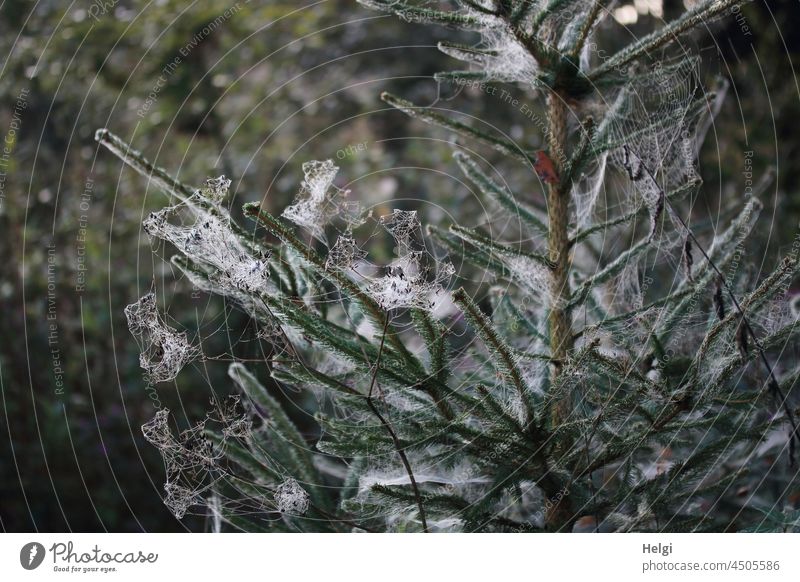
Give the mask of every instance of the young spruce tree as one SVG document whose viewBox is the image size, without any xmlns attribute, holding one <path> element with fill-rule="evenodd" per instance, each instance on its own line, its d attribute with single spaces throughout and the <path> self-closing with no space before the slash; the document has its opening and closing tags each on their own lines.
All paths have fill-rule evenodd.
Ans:
<svg viewBox="0 0 800 582">
<path fill-rule="evenodd" d="M 738 0 L 700 0 L 682 16 L 611 55 L 597 48 L 594 34 L 610 9 L 604 0 L 466 0 L 415 4 L 398 0 L 362 0 L 363 4 L 413 22 L 464 30 L 470 44 L 440 43 L 441 51 L 468 64 L 467 69 L 438 74 L 438 82 L 483 87 L 509 83 L 543 105 L 520 140 L 385 93 L 382 100 L 406 114 L 466 139 L 454 145 L 454 162 L 490 205 L 517 221 L 523 234 L 512 244 L 479 227 L 431 225 L 423 232 L 415 211 L 399 210 L 378 218 L 364 212 L 333 183 L 338 170 L 331 161 L 306 163 L 298 200 L 277 217 L 250 202 L 243 211 L 260 228 L 249 231 L 232 220 L 224 202 L 230 181 L 217 177 L 198 189 L 181 184 L 106 130 L 98 131 L 97 140 L 165 191 L 175 203 L 146 219 L 144 230 L 176 248 L 172 263 L 198 288 L 224 297 L 249 314 L 271 348 L 267 363 L 274 382 L 317 394 L 320 440 L 308 442 L 263 383 L 241 361 L 230 364 L 229 375 L 239 394 L 188 431 L 176 432 L 165 408 L 143 427 L 145 438 L 162 452 L 166 468 L 165 501 L 178 518 L 200 506 L 219 528 L 253 531 L 621 531 L 784 530 L 798 525 L 789 503 L 795 476 L 794 451 L 798 435 L 790 397 L 800 366 L 784 354 L 798 334 L 787 291 L 798 270 L 797 244 L 770 274 L 753 278 L 741 260 L 762 204 L 754 195 L 722 202 L 730 224 L 717 230 L 691 221 L 691 201 L 703 192 L 695 164 L 700 146 L 726 93 L 724 81 L 710 94 L 698 86 L 697 57 L 674 50 L 681 35 L 730 13 Z M 204 358 L 201 348 L 168 324 L 150 293 L 125 309 L 130 328 L 142 348 L 141 363 L 149 383 L 171 381 L 187 363 Z M 467 145 L 471 141 L 491 147 L 527 170 L 529 178 L 507 187 Z M 373 227 L 385 229 L 394 241 L 394 261 L 381 267 L 369 263 L 362 234 Z M 455 265 L 489 275 L 493 287 L 455 288 Z M 424 244 L 432 239 L 448 259 L 435 259 Z"/>
</svg>

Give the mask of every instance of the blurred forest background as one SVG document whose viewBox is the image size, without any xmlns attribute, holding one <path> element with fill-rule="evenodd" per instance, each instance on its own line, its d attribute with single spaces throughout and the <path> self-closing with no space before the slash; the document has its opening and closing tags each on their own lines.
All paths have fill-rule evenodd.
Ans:
<svg viewBox="0 0 800 582">
<path fill-rule="evenodd" d="M 272 210 L 284 208 L 299 188 L 302 161 L 332 158 L 342 169 L 336 182 L 368 205 L 424 205 L 423 223 L 471 212 L 466 187 L 458 180 L 446 133 L 417 123 L 378 100 L 384 89 L 419 103 L 440 102 L 499 125 L 514 125 L 514 138 L 536 146 L 539 132 L 521 112 L 476 90 L 437 85 L 430 75 L 453 65 L 435 47 L 442 38 L 475 42 L 454 32 L 418 26 L 367 10 L 350 0 L 282 1 L 39 1 L 0 1 L 0 133 L 9 152 L 1 161 L 0 212 L 0 527 L 7 531 L 158 531 L 203 530 L 201 518 L 177 521 L 161 503 L 163 468 L 157 451 L 143 442 L 139 428 L 162 404 L 188 421 L 202 417 L 213 395 L 230 392 L 225 363 L 205 362 L 154 392 L 146 391 L 138 361 L 138 349 L 127 329 L 122 309 L 156 284 L 160 302 L 177 322 L 201 329 L 205 354 L 258 355 L 260 342 L 243 317 L 217 299 L 196 293 L 158 258 L 140 225 L 143 216 L 167 202 L 162 193 L 98 148 L 93 138 L 96 128 L 107 127 L 187 183 L 198 185 L 207 177 L 224 174 L 233 179 L 234 209 L 249 200 L 262 200 Z M 753 151 L 752 170 L 756 180 L 772 165 L 778 177 L 765 194 L 759 241 L 749 242 L 747 259 L 759 264 L 763 255 L 791 245 L 800 221 L 799 136 L 800 88 L 793 65 L 800 54 L 799 1 L 756 1 L 742 9 L 744 21 L 730 18 L 687 40 L 703 57 L 704 81 L 721 74 L 733 84 L 701 157 L 705 187 L 695 215 L 717 219 L 726 196 L 745 189 L 745 151 Z M 624 26 L 609 17 L 598 32 L 597 44 L 613 48 L 662 24 L 656 6 L 667 20 L 685 9 L 683 0 L 637 0 Z M 295 400 L 294 412 L 313 440 L 313 402 L 275 388 L 277 396 Z M 525 181 L 521 169 L 510 168 L 508 182 Z M 518 98 L 533 102 L 520 87 Z"/>
</svg>

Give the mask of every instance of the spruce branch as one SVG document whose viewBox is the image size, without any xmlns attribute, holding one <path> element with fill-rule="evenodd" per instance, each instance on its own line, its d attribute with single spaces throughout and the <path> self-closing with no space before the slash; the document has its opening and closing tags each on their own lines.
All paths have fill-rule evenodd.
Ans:
<svg viewBox="0 0 800 582">
<path fill-rule="evenodd" d="M 493 363 L 505 380 L 509 381 L 515 388 L 525 411 L 524 426 L 535 428 L 535 414 L 532 407 L 528 391 L 511 348 L 505 342 L 496 332 L 490 321 L 468 295 L 464 289 L 460 288 L 453 293 L 453 300 L 463 313 L 485 345 L 497 359 Z"/>
<path fill-rule="evenodd" d="M 448 361 L 447 338 L 446 331 L 442 325 L 432 317 L 428 311 L 414 308 L 411 312 L 412 318 L 415 324 L 426 344 L 430 359 L 430 374 L 438 379 L 440 383 L 445 383 L 450 374 Z"/>
<path fill-rule="evenodd" d="M 436 82 L 441 83 L 453 83 L 462 84 L 468 81 L 483 83 L 489 83 L 495 80 L 492 75 L 484 71 L 462 70 L 452 70 L 450 71 L 442 71 L 434 73 L 433 77 Z"/>
<path fill-rule="evenodd" d="M 453 156 L 459 167 L 469 180 L 488 198 L 495 201 L 512 216 L 519 219 L 536 232 L 547 233 L 547 226 L 544 217 L 539 215 L 538 210 L 530 207 L 519 201 L 516 196 L 506 188 L 499 185 L 486 174 L 482 170 L 475 160 L 463 151 L 456 151 Z"/>
<path fill-rule="evenodd" d="M 149 161 L 144 155 L 106 128 L 96 130 L 95 140 L 105 147 L 119 159 L 142 176 L 153 181 L 163 192 L 178 199 L 183 203 L 190 203 L 196 205 L 212 215 L 225 221 L 241 242 L 251 250 L 265 256 L 269 256 L 269 250 L 255 242 L 252 236 L 237 225 L 229 216 L 213 203 L 198 195 L 200 190 L 179 181 L 162 168 Z"/>
<path fill-rule="evenodd" d="M 610 263 L 601 269 L 594 275 L 583 283 L 572 295 L 567 305 L 567 309 L 572 309 L 583 304 L 586 299 L 593 289 L 602 284 L 607 282 L 625 269 L 628 264 L 650 248 L 651 239 L 648 237 L 641 240 L 625 251 L 621 253 Z"/>
<path fill-rule="evenodd" d="M 479 3 L 472 0 L 458 0 L 459 4 L 460 4 L 475 11 L 487 15 L 492 16 L 496 16 L 500 13 L 498 11 L 487 8 Z"/>
<path fill-rule="evenodd" d="M 532 20 L 528 35 L 533 38 L 538 37 L 541 28 L 547 18 L 566 5 L 572 2 L 574 0 L 547 0 L 546 4 L 538 9 Z M 523 7 L 520 7 L 519 11 L 521 12 L 525 10 L 523 1 Z M 512 15 L 512 22 L 514 21 L 514 17 Z"/>
<path fill-rule="evenodd" d="M 507 413 L 485 385 L 479 384 L 476 389 L 486 404 L 488 409 L 499 418 L 513 431 L 523 438 L 527 438 L 525 428 L 520 424 L 518 420 L 512 417 Z"/>
<path fill-rule="evenodd" d="M 687 298 L 691 295 L 692 290 L 688 289 L 683 289 L 655 300 L 638 308 L 613 317 L 607 317 L 596 323 L 588 326 L 575 333 L 573 340 L 576 340 L 598 330 L 614 328 L 617 324 L 622 324 L 654 310 Z M 659 341 L 654 334 L 654 341 Z"/>
<path fill-rule="evenodd" d="M 438 49 L 443 53 L 456 59 L 468 62 L 484 62 L 489 57 L 497 57 L 499 53 L 495 50 L 477 48 L 472 46 L 446 41 L 440 41 L 437 45 Z"/>
<path fill-rule="evenodd" d="M 569 52 L 573 60 L 577 60 L 585 44 L 588 39 L 592 29 L 600 18 L 602 10 L 606 9 L 603 0 L 594 0 L 591 8 L 587 13 L 581 24 L 579 32 Z"/>
<path fill-rule="evenodd" d="M 364 396 L 351 387 L 338 380 L 330 375 L 323 373 L 305 364 L 297 365 L 297 360 L 292 360 L 272 359 L 274 367 L 270 376 L 277 381 L 300 388 L 309 385 L 317 385 L 322 386 L 334 392 L 338 392 L 344 395 L 356 397 Z"/>
<path fill-rule="evenodd" d="M 426 8 L 397 0 L 357 0 L 364 6 L 384 12 L 392 13 L 409 22 L 422 22 L 435 24 L 450 28 L 457 28 L 469 30 L 479 30 L 482 26 L 481 20 L 471 16 L 454 12 L 448 12 Z"/>
<path fill-rule="evenodd" d="M 432 238 L 453 255 L 461 257 L 465 261 L 473 265 L 479 269 L 490 271 L 498 277 L 509 277 L 511 274 L 509 269 L 500 261 L 493 257 L 491 253 L 484 250 L 476 246 L 471 246 L 471 248 L 466 248 L 464 244 L 459 244 L 460 239 L 448 230 L 443 229 L 429 224 L 426 229 L 428 233 Z"/>
<path fill-rule="evenodd" d="M 136 150 L 106 128 L 96 130 L 95 140 L 144 177 L 154 181 L 162 190 L 184 202 L 195 193 L 196 189 L 182 183 L 173 177 L 162 168 L 157 166 L 144 157 L 140 151 Z"/>
<path fill-rule="evenodd" d="M 418 106 L 408 101 L 385 92 L 381 94 L 381 99 L 393 107 L 398 109 L 410 117 L 419 119 L 426 123 L 442 127 L 483 143 L 504 154 L 526 163 L 534 164 L 535 158 L 523 150 L 517 145 L 507 140 L 493 136 L 466 124 L 449 118 L 426 107 Z"/>
<path fill-rule="evenodd" d="M 528 252 L 512 247 L 508 245 L 496 242 L 490 237 L 485 235 L 477 230 L 465 228 L 457 225 L 451 225 L 448 231 L 465 242 L 486 253 L 499 257 L 502 262 L 502 258 L 512 258 L 528 260 L 536 264 L 545 269 L 552 269 L 556 266 L 549 258 L 541 254 Z"/>
<path fill-rule="evenodd" d="M 218 449 L 224 451 L 224 455 L 231 461 L 252 475 L 254 479 L 258 479 L 266 483 L 272 483 L 281 482 L 282 476 L 279 471 L 275 470 L 267 464 L 256 458 L 251 451 L 234 442 L 231 442 L 216 431 L 205 429 L 204 436 Z"/>
<path fill-rule="evenodd" d="M 513 36 L 533 57 L 540 65 L 548 66 L 559 58 L 557 51 L 539 38 L 535 32 L 525 30 L 523 22 L 530 12 L 538 4 L 531 0 L 522 0 L 520 5 L 512 9 L 510 1 L 500 0 L 497 5 L 497 17 L 503 21 Z"/>
<path fill-rule="evenodd" d="M 594 119 L 588 116 L 581 125 L 580 142 L 573 152 L 565 166 L 561 178 L 563 184 L 571 184 L 588 160 L 596 130 Z"/>
<path fill-rule="evenodd" d="M 740 5 L 748 0 L 704 0 L 677 19 L 671 22 L 662 28 L 632 43 L 607 60 L 601 65 L 589 73 L 588 77 L 591 81 L 595 81 L 640 57 L 652 54 L 655 50 L 678 39 L 680 35 L 702 24 L 708 24 L 711 20 L 728 12 L 733 6 Z"/>
</svg>

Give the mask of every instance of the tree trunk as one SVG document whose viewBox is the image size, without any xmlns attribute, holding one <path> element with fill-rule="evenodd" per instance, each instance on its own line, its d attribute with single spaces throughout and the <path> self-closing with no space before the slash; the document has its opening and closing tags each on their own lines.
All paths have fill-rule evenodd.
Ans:
<svg viewBox="0 0 800 582">
<path fill-rule="evenodd" d="M 566 307 L 570 294 L 568 279 L 569 271 L 569 239 L 568 235 L 569 211 L 569 186 L 558 182 L 549 184 L 548 192 L 548 255 L 553 264 L 549 292 L 550 310 L 549 314 L 550 348 L 551 355 L 556 361 L 552 368 L 551 382 L 554 384 L 572 346 L 571 316 Z M 558 176 L 563 176 L 567 159 L 566 152 L 567 130 L 567 108 L 562 95 L 554 91 L 548 96 L 547 109 L 549 123 L 548 140 L 549 154 L 556 168 Z M 568 496 L 560 496 L 549 508 L 545 516 L 545 525 L 548 531 L 570 531 L 574 513 Z M 571 395 L 564 395 L 554 403 L 551 413 L 551 423 L 554 428 L 569 418 L 572 410 Z M 570 444 L 562 443 L 565 449 Z"/>
<path fill-rule="evenodd" d="M 549 239 L 548 243 L 549 258 L 553 263 L 549 294 L 550 307 L 549 320 L 551 356 L 557 361 L 552 369 L 552 380 L 555 381 L 572 345 L 571 317 L 566 308 L 570 295 L 568 279 L 570 258 L 568 232 L 569 186 L 559 183 L 549 184 L 548 199 Z M 549 154 L 555 165 L 559 176 L 563 174 L 566 162 L 567 110 L 563 97 L 558 93 L 552 93 L 548 98 L 548 113 L 549 125 L 548 138 Z M 571 400 L 566 396 L 557 402 L 553 409 L 551 419 L 553 426 L 557 426 L 571 414 Z"/>
</svg>

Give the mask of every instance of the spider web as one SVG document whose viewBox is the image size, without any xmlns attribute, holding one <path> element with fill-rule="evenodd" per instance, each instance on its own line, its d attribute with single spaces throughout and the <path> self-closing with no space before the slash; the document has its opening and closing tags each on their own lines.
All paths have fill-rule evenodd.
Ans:
<svg viewBox="0 0 800 582">
<path fill-rule="evenodd" d="M 354 390 L 366 392 L 368 377 L 352 373 L 353 363 L 315 344 L 298 329 L 273 316 L 260 296 L 281 292 L 273 277 L 276 260 L 237 227 L 223 205 L 231 182 L 223 177 L 208 180 L 205 187 L 180 203 L 153 213 L 144 222 L 144 228 L 153 238 L 173 245 L 179 253 L 171 260 L 198 289 L 233 300 L 239 307 L 259 321 L 258 337 L 271 343 L 274 369 L 284 369 L 290 361 L 301 367 L 308 367 L 352 385 Z M 282 215 L 322 246 L 326 270 L 344 273 L 386 311 L 395 314 L 411 308 L 432 311 L 437 301 L 445 298 L 444 286 L 455 273 L 452 264 L 440 261 L 426 247 L 417 211 L 396 209 L 380 217 L 361 211 L 359 203 L 351 201 L 333 184 L 338 168 L 329 161 L 303 164 L 305 177 L 297 199 Z M 169 427 L 166 408 L 142 427 L 146 439 L 161 451 L 165 464 L 164 502 L 177 518 L 204 512 L 216 523 L 234 523 L 237 517 L 267 521 L 306 514 L 310 502 L 306 487 L 278 465 L 264 446 L 266 425 L 254 429 L 251 417 L 259 412 L 238 416 L 229 411 L 207 419 L 176 435 Z M 142 346 L 142 364 L 151 379 L 174 379 L 187 362 L 202 355 L 181 333 L 166 324 L 155 308 L 154 293 L 127 308 L 130 328 Z M 352 326 L 355 333 L 375 337 L 378 331 L 370 327 L 345 296 L 325 288 L 298 253 L 286 251 L 280 259 L 297 280 L 297 299 L 319 314 L 325 308 L 327 320 Z M 249 481 L 225 464 L 226 447 L 243 445 L 263 458 L 264 462 L 286 476 L 281 481 Z M 394 241 L 394 259 L 374 263 L 369 261 L 369 247 L 384 248 L 387 238 Z M 386 394 L 391 404 L 411 411 L 421 404 L 400 394 Z M 217 425 L 219 441 L 210 442 L 207 433 L 211 424 Z M 320 410 L 330 407 L 323 390 L 312 391 L 320 397 Z M 373 364 L 365 352 L 365 364 Z"/>
</svg>

